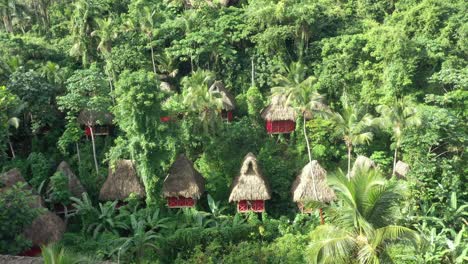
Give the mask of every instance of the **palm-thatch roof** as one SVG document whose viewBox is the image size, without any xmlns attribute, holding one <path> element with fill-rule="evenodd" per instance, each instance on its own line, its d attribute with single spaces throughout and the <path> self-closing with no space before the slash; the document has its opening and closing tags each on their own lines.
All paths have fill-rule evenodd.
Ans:
<svg viewBox="0 0 468 264">
<path fill-rule="evenodd" d="M 62 219 L 53 213 L 49 211 L 47 211 L 36 218 L 31 225 L 24 230 L 23 234 L 27 239 L 32 241 L 32 246 L 39 246 L 57 242 L 60 241 L 66 229 L 66 225 Z"/>
<path fill-rule="evenodd" d="M 15 256 L 8 255 L 0 255 L 0 263 L 5 264 L 43 264 L 43 262 L 42 258 L 36 257 Z"/>
<path fill-rule="evenodd" d="M 160 90 L 166 92 L 171 92 L 175 91 L 175 87 L 171 84 L 170 83 L 165 81 L 161 81 L 160 86 Z"/>
<path fill-rule="evenodd" d="M 81 197 L 82 193 L 86 192 L 85 188 L 84 188 L 76 175 L 74 174 L 69 165 L 66 161 L 62 161 L 57 168 L 57 172 L 61 172 L 68 177 L 68 187 L 73 197 Z"/>
<path fill-rule="evenodd" d="M 402 161 L 398 161 L 395 166 L 395 171 L 396 175 L 403 178 L 404 176 L 405 178 L 408 172 L 409 172 L 410 168 L 408 164 Z"/>
<path fill-rule="evenodd" d="M 14 168 L 2 174 L 0 174 L 0 191 L 11 187 L 17 183 L 20 182 L 27 184 L 26 183 L 25 179 L 23 178 L 19 169 L 15 168 Z M 26 188 L 31 188 L 28 184 Z"/>
<path fill-rule="evenodd" d="M 113 117 L 111 113 L 107 112 L 102 112 L 91 110 L 82 110 L 79 114 L 78 118 L 77 119 L 79 124 L 81 124 L 87 126 L 93 126 L 98 124 L 103 125 L 111 125 L 113 120 Z"/>
<path fill-rule="evenodd" d="M 115 168 L 110 167 L 108 176 L 105 182 L 100 191 L 99 198 L 101 200 L 107 201 L 118 200 L 123 200 L 127 198 L 131 193 L 133 193 L 141 197 L 145 197 L 146 195 L 144 186 L 140 182 L 140 180 L 137 174 L 134 164 L 131 160 L 118 160 L 116 163 Z"/>
<path fill-rule="evenodd" d="M 356 158 L 356 159 L 353 165 L 352 169 L 350 173 L 350 177 L 353 177 L 358 170 L 363 170 L 376 169 L 377 167 L 377 166 L 374 161 L 367 157 L 360 155 Z"/>
<path fill-rule="evenodd" d="M 231 193 L 229 198 L 229 202 L 235 202 L 243 200 L 267 200 L 271 199 L 271 191 L 268 183 L 266 178 L 262 174 L 257 161 L 256 157 L 252 153 L 248 153 L 245 157 L 242 164 L 239 175 L 233 181 Z"/>
<path fill-rule="evenodd" d="M 291 106 L 287 105 L 287 100 L 286 96 L 280 95 L 276 95 L 272 97 L 271 103 L 267 107 L 262 110 L 261 115 L 263 119 L 271 121 L 290 120 L 296 120 L 296 113 L 295 109 Z"/>
<path fill-rule="evenodd" d="M 194 168 L 193 163 L 182 154 L 177 159 L 172 165 L 170 169 L 168 174 L 163 183 L 163 187 L 162 191 L 164 197 L 177 197 L 181 196 L 187 198 L 199 199 L 205 190 L 204 186 L 205 184 L 205 180 L 201 174 Z"/>
<path fill-rule="evenodd" d="M 329 202 L 333 201 L 336 197 L 334 191 L 328 186 L 326 178 L 327 177 L 327 173 L 325 169 L 321 167 L 319 163 L 315 160 L 308 163 L 297 176 L 292 186 L 291 190 L 293 197 L 293 202 L 302 202 L 300 203 L 311 201 Z"/>
<path fill-rule="evenodd" d="M 235 109 L 236 102 L 234 96 L 226 89 L 224 84 L 220 81 L 215 81 L 211 86 L 209 89 L 209 92 L 214 93 L 219 93 L 221 96 L 223 104 L 223 109 L 227 111 L 231 111 Z"/>
</svg>

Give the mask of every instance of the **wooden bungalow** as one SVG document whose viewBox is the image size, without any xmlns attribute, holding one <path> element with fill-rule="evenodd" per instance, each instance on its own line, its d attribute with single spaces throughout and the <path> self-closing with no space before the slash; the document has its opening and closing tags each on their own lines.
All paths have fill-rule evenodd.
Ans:
<svg viewBox="0 0 468 264">
<path fill-rule="evenodd" d="M 205 186 L 205 180 L 201 174 L 195 169 L 193 163 L 182 153 L 172 165 L 167 176 L 164 180 L 162 189 L 163 195 L 167 200 L 167 204 L 169 208 L 195 207 L 197 201 L 205 191 L 204 184 Z"/>
<path fill-rule="evenodd" d="M 352 177 L 360 170 L 364 170 L 366 171 L 372 169 L 377 169 L 377 166 L 375 162 L 369 158 L 361 155 L 359 155 L 356 159 L 354 163 L 350 173 L 350 177 Z"/>
<path fill-rule="evenodd" d="M 271 199 L 271 191 L 266 178 L 262 174 L 256 158 L 252 153 L 248 153 L 245 157 L 242 164 L 239 175 L 235 178 L 233 182 L 229 199 L 229 202 L 237 202 L 237 211 L 242 213 L 251 211 L 256 212 L 265 212 L 265 200 Z"/>
<path fill-rule="evenodd" d="M 107 112 L 102 112 L 87 110 L 82 110 L 78 117 L 78 123 L 85 127 L 85 133 L 87 136 L 91 136 L 91 127 L 94 135 L 95 136 L 105 135 L 109 135 L 111 131 L 113 118 L 112 114 Z"/>
<path fill-rule="evenodd" d="M 120 160 L 116 162 L 115 169 L 110 165 L 108 177 L 105 182 L 100 191 L 99 199 L 105 201 L 123 200 L 127 198 L 132 193 L 133 193 L 140 197 L 145 197 L 146 195 L 145 188 L 141 183 L 136 171 L 134 164 L 131 160 Z"/>
<path fill-rule="evenodd" d="M 226 89 L 224 84 L 220 81 L 215 81 L 211 86 L 209 89 L 210 94 L 211 93 L 218 93 L 221 95 L 223 107 L 222 110 L 221 115 L 223 119 L 229 121 L 229 122 L 233 120 L 233 112 L 235 109 L 236 102 L 235 101 L 235 97 Z"/>
<path fill-rule="evenodd" d="M 268 134 L 277 134 L 290 133 L 295 130 L 296 112 L 294 108 L 288 105 L 286 101 L 286 96 L 276 95 L 272 97 L 271 104 L 266 107 L 261 113 L 262 118 L 266 121 L 266 129 Z"/>
<path fill-rule="evenodd" d="M 297 176 L 292 186 L 291 190 L 294 202 L 296 202 L 301 212 L 306 213 L 311 213 L 311 210 L 305 207 L 307 202 L 316 201 L 324 203 L 328 203 L 336 199 L 333 189 L 329 187 L 326 179 L 327 173 L 325 169 L 321 167 L 318 161 L 314 160 L 306 165 Z"/>
<path fill-rule="evenodd" d="M 56 172 L 62 172 L 68 179 L 68 187 L 72 196 L 77 197 L 81 197 L 82 193 L 86 192 L 85 188 L 83 186 L 77 176 L 75 175 L 70 166 L 66 161 L 62 161 L 57 168 Z"/>
<path fill-rule="evenodd" d="M 398 161 L 396 164 L 395 169 L 395 173 L 398 177 L 403 178 L 405 178 L 410 169 L 409 165 L 406 163 L 402 161 Z"/>
</svg>

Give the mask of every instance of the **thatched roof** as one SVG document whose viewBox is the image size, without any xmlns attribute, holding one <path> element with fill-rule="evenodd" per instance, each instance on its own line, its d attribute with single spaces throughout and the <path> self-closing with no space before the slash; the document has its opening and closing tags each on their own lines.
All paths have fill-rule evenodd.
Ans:
<svg viewBox="0 0 468 264">
<path fill-rule="evenodd" d="M 66 229 L 66 225 L 62 219 L 53 213 L 48 211 L 36 218 L 31 225 L 24 230 L 24 235 L 27 239 L 32 241 L 32 246 L 39 246 L 57 242 L 61 240 L 62 236 Z"/>
<path fill-rule="evenodd" d="M 233 181 L 231 193 L 229 198 L 229 202 L 244 200 L 267 200 L 271 199 L 271 191 L 266 178 L 262 174 L 258 165 L 256 157 L 252 153 L 248 153 L 245 157 L 238 176 Z"/>
<path fill-rule="evenodd" d="M 88 126 L 93 126 L 98 124 L 103 125 L 111 125 L 113 120 L 113 117 L 111 113 L 107 112 L 101 112 L 89 110 L 82 110 L 79 114 L 78 118 L 77 119 L 79 124 L 80 124 Z"/>
<path fill-rule="evenodd" d="M 261 115 L 263 119 L 272 121 L 287 120 L 291 120 L 295 121 L 296 119 L 296 113 L 295 109 L 291 106 L 287 105 L 286 98 L 287 100 L 286 96 L 280 95 L 276 95 L 272 97 L 271 103 L 267 107 L 262 110 Z"/>
<path fill-rule="evenodd" d="M 408 164 L 402 161 L 398 161 L 395 166 L 395 171 L 396 175 L 403 178 L 404 176 L 405 178 L 408 172 L 409 172 L 410 168 Z"/>
<path fill-rule="evenodd" d="M 326 178 L 327 174 L 326 170 L 321 167 L 319 163 L 315 160 L 311 161 L 302 170 L 293 183 L 291 190 L 293 197 L 293 202 L 301 202 L 316 201 L 317 199 L 321 202 L 329 202 L 333 201 L 336 197 L 334 191 L 328 186 Z M 314 181 L 315 183 L 315 189 L 314 186 Z"/>
<path fill-rule="evenodd" d="M 367 157 L 360 155 L 356 158 L 356 159 L 353 165 L 352 169 L 350 173 L 350 177 L 353 177 L 355 173 L 359 170 L 363 170 L 376 169 L 377 167 L 377 166 L 374 161 Z"/>
<path fill-rule="evenodd" d="M 225 87 L 222 81 L 215 81 L 211 86 L 209 89 L 209 92 L 214 93 L 219 93 L 221 96 L 223 104 L 223 109 L 227 111 L 231 111 L 235 109 L 236 101 L 235 103 L 235 98 Z"/>
<path fill-rule="evenodd" d="M 192 162 L 189 160 L 182 153 L 172 165 L 167 176 L 164 181 L 162 191 L 164 197 L 176 197 L 181 196 L 187 198 L 199 199 L 205 190 L 204 186 L 205 184 L 205 180 L 201 174 L 197 171 L 195 169 Z"/>
<path fill-rule="evenodd" d="M 129 160 L 120 160 L 116 162 L 115 168 L 110 167 L 108 176 L 105 182 L 100 191 L 99 198 L 101 200 L 107 201 L 114 200 L 123 200 L 127 198 L 131 193 L 135 193 L 137 195 L 141 197 L 145 197 L 146 195 L 144 186 L 141 184 L 135 168 L 133 162 Z"/>
<path fill-rule="evenodd" d="M 2 189 L 6 189 L 11 187 L 17 183 L 20 182 L 27 183 L 24 178 L 23 178 L 19 169 L 15 168 L 14 168 L 2 174 L 0 174 L 0 191 L 2 191 Z M 26 188 L 31 188 L 28 184 Z"/>
<path fill-rule="evenodd" d="M 160 86 L 160 90 L 166 92 L 171 92 L 175 91 L 175 87 L 168 82 L 165 81 L 161 81 Z"/>
<path fill-rule="evenodd" d="M 44 263 L 41 257 L 32 257 L 18 256 L 4 255 L 0 255 L 0 263 L 5 264 L 42 264 Z"/>
<path fill-rule="evenodd" d="M 78 178 L 73 172 L 71 168 L 67 162 L 63 161 L 62 161 L 57 168 L 57 172 L 59 171 L 65 174 L 68 178 L 68 187 L 73 197 L 81 197 L 82 193 L 86 192 L 85 188 L 82 185 Z"/>
</svg>

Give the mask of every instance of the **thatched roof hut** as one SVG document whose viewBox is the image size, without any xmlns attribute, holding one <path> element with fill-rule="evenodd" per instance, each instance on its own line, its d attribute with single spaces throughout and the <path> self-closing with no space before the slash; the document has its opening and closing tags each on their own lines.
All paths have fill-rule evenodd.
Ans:
<svg viewBox="0 0 468 264">
<path fill-rule="evenodd" d="M 239 175 L 233 181 L 231 193 L 229 198 L 229 202 L 237 202 L 243 200 L 267 200 L 271 199 L 271 191 L 268 183 L 266 178 L 262 174 L 260 169 L 256 157 L 252 153 L 248 153 L 245 157 L 242 164 Z"/>
<path fill-rule="evenodd" d="M 406 177 L 407 173 L 409 172 L 410 168 L 408 164 L 402 161 L 398 161 L 395 166 L 395 171 L 396 175 L 402 178 Z"/>
<path fill-rule="evenodd" d="M 35 257 L 16 256 L 6 255 L 0 255 L 0 263 L 5 264 L 42 264 L 44 263 L 42 259 L 43 258 Z"/>
<path fill-rule="evenodd" d="M 182 154 L 177 159 L 172 165 L 163 183 L 162 191 L 164 197 L 182 197 L 195 199 L 199 199 L 205 190 L 205 180 L 201 174 L 195 169 L 193 163 Z"/>
<path fill-rule="evenodd" d="M 271 121 L 292 120 L 296 120 L 296 112 L 294 108 L 288 105 L 287 104 L 286 100 L 287 100 L 286 96 L 282 95 L 276 95 L 272 97 L 271 103 L 267 107 L 262 110 L 261 115 L 263 119 Z"/>
<path fill-rule="evenodd" d="M 131 193 L 133 193 L 141 197 L 145 197 L 146 195 L 144 186 L 140 182 L 140 180 L 137 174 L 134 164 L 131 160 L 120 160 L 116 162 L 115 168 L 110 166 L 108 176 L 105 182 L 100 191 L 99 198 L 101 200 L 107 201 L 118 200 L 123 200 L 127 198 Z"/>
<path fill-rule="evenodd" d="M 101 125 L 111 125 L 113 120 L 113 117 L 111 113 L 107 112 L 101 112 L 90 110 L 82 110 L 79 114 L 78 118 L 77 119 L 79 124 L 81 124 L 87 126 L 94 126 L 98 124 Z"/>
<path fill-rule="evenodd" d="M 24 230 L 24 235 L 27 239 L 32 241 L 32 246 L 39 246 L 57 242 L 60 241 L 66 229 L 66 225 L 62 219 L 53 213 L 49 211 L 47 211 L 36 218 L 31 225 Z"/>
<path fill-rule="evenodd" d="M 20 182 L 26 183 L 25 179 L 23 178 L 19 169 L 15 168 L 14 168 L 2 174 L 0 174 L 0 190 L 3 188 L 7 188 L 11 187 L 17 183 Z"/>
<path fill-rule="evenodd" d="M 57 168 L 56 172 L 61 172 L 65 174 L 68 178 L 68 187 L 73 197 L 81 197 L 82 193 L 86 192 L 85 188 L 84 188 L 76 175 L 74 174 L 69 165 L 66 161 L 62 161 Z"/>
<path fill-rule="evenodd" d="M 377 167 L 377 166 L 374 161 L 367 157 L 360 155 L 356 158 L 356 159 L 353 165 L 352 169 L 350 173 L 350 177 L 353 177 L 355 173 L 359 170 L 365 170 L 376 169 Z"/>
<path fill-rule="evenodd" d="M 210 94 L 211 93 L 219 93 L 221 96 L 223 104 L 223 110 L 230 111 L 234 110 L 236 104 L 235 97 L 226 89 L 224 84 L 220 81 L 215 81 L 211 86 L 209 89 Z"/>
<path fill-rule="evenodd" d="M 299 203 L 304 203 L 310 201 L 318 201 L 327 203 L 333 201 L 336 197 L 334 191 L 328 186 L 326 178 L 327 177 L 327 173 L 325 169 L 321 167 L 319 163 L 315 160 L 308 163 L 297 176 L 292 186 L 291 190 L 293 197 L 293 201 Z"/>
</svg>

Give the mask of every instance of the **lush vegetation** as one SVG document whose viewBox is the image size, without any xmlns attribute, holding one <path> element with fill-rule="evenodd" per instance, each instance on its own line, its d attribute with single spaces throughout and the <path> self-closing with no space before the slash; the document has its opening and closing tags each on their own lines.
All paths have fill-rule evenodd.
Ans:
<svg viewBox="0 0 468 264">
<path fill-rule="evenodd" d="M 75 208 L 67 214 L 68 230 L 58 245 L 42 249 L 45 263 L 105 260 L 141 263 L 461 263 L 468 261 L 468 203 L 466 142 L 468 137 L 468 15 L 466 2 L 462 0 L 372 0 L 54 0 L 0 0 L 0 170 L 19 168 L 34 193 L 41 194 L 51 211 L 58 204 Z M 266 203 L 266 214 L 236 215 L 235 205 L 227 203 L 232 178 L 238 174 L 242 158 L 249 152 L 255 153 L 272 190 L 272 199 Z M 33 194 L 21 185 L 5 191 L 0 187 L 0 253 L 17 254 L 31 246 L 21 232 L 41 211 L 24 207 Z M 195 209 L 169 210 L 161 196 L 161 187 L 169 167 L 179 153 L 186 154 L 206 180 L 206 192 Z M 290 188 L 295 177 L 309 160 L 316 160 L 328 170 L 330 184 L 336 192 L 337 200 L 329 205 L 310 203 L 311 208 L 324 208 L 325 224 L 321 226 L 318 210 L 310 215 L 300 214 L 291 198 Z M 145 201 L 132 196 L 124 204 L 98 201 L 99 191 L 108 173 L 108 163 L 119 159 L 133 159 L 147 193 Z M 274 95 L 285 95 L 297 114 L 296 129 L 290 136 L 267 134 L 260 113 Z M 108 136 L 86 135 L 77 117 L 84 110 L 112 113 L 115 127 Z M 207 90 L 214 80 L 222 80 L 238 104 L 232 123 L 221 120 L 222 99 Z M 53 171 L 62 160 L 67 161 L 87 191 L 82 197 L 72 197 L 67 177 Z M 378 170 L 350 172 L 357 155 L 368 156 L 378 164 Z M 396 177 L 395 167 L 398 160 L 407 162 L 411 169 L 404 179 Z M 105 124 L 104 118 L 96 118 L 96 124 Z"/>
</svg>

